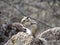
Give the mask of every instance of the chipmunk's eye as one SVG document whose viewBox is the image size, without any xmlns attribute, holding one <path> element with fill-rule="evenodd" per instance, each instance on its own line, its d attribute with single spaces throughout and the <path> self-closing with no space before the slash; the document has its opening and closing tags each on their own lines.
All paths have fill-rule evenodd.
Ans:
<svg viewBox="0 0 60 45">
<path fill-rule="evenodd" d="M 2 13 L 0 10 L 0 15 Z"/>
<path fill-rule="evenodd" d="M 24 30 L 26 30 L 25 28 Z"/>
<path fill-rule="evenodd" d="M 23 32 L 26 32 L 26 29 L 24 29 Z"/>
</svg>

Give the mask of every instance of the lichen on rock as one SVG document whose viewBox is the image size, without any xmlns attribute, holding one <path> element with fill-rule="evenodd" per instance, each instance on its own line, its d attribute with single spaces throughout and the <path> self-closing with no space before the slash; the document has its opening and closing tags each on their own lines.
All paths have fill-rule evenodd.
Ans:
<svg viewBox="0 0 60 45">
<path fill-rule="evenodd" d="M 31 43 L 33 36 L 26 34 L 28 33 L 19 32 L 19 33 L 13 36 L 12 37 L 9 41 L 8 39 L 8 42 L 4 45 L 29 45 Z"/>
</svg>

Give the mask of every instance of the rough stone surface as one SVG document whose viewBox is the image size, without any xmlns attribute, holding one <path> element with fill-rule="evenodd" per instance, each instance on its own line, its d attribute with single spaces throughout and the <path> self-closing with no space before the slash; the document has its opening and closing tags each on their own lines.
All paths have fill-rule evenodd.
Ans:
<svg viewBox="0 0 60 45">
<path fill-rule="evenodd" d="M 47 40 L 49 45 L 60 45 L 60 27 L 54 27 L 56 28 L 52 28 L 45 31 L 40 34 L 40 37 L 45 39 L 46 40 Z"/>
<path fill-rule="evenodd" d="M 33 41 L 29 44 L 32 45 L 48 45 L 47 41 L 43 38 L 33 38 Z"/>
<path fill-rule="evenodd" d="M 30 45 L 31 41 L 32 43 L 33 36 L 27 34 L 22 32 L 19 32 L 19 33 L 13 36 L 12 37 L 10 40 L 8 40 L 6 44 L 3 45 Z"/>
<path fill-rule="evenodd" d="M 27 33 L 20 32 L 16 34 L 17 35 L 12 36 L 12 38 L 7 41 L 8 42 L 3 45 L 48 45 L 47 41 L 43 38 L 39 38 L 38 40 L 38 38 L 34 38 L 32 35 L 28 35 Z"/>
</svg>

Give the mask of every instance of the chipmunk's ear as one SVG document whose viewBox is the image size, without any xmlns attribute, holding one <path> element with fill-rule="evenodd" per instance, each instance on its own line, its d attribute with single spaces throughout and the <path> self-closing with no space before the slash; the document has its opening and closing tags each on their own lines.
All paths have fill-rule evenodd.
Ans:
<svg viewBox="0 0 60 45">
<path fill-rule="evenodd" d="M 28 17 L 23 17 L 21 21 L 22 25 L 27 18 L 28 20 Z"/>
</svg>

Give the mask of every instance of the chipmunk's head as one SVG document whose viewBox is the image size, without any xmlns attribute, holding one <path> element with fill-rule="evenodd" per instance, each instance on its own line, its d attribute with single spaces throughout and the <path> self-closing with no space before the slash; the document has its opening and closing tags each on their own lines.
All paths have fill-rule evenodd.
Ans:
<svg viewBox="0 0 60 45">
<path fill-rule="evenodd" d="M 34 20 L 28 17 L 23 17 L 21 21 L 21 22 L 25 27 L 29 28 L 32 33 L 33 36 L 34 34 L 34 37 L 36 33 L 38 28 L 37 26 L 37 22 Z"/>
<path fill-rule="evenodd" d="M 28 17 L 23 17 L 21 21 L 21 22 L 25 27 L 29 27 L 31 24 L 31 19 Z"/>
</svg>

